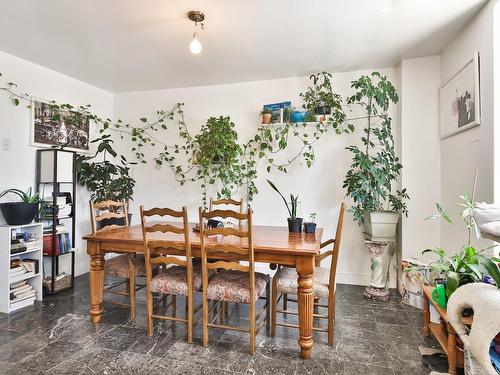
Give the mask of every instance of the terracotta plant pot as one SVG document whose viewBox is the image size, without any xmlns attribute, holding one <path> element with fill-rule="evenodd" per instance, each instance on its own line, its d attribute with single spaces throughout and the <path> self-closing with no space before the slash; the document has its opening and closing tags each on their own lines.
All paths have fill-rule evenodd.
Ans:
<svg viewBox="0 0 500 375">
<path fill-rule="evenodd" d="M 273 114 L 267 113 L 266 113 L 262 115 L 262 124 L 269 124 L 271 123 L 272 115 Z"/>
</svg>

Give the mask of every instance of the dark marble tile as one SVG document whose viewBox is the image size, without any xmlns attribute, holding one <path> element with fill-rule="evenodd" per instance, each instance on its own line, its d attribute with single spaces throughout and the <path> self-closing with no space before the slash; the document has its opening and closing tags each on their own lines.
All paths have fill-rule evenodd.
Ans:
<svg viewBox="0 0 500 375">
<path fill-rule="evenodd" d="M 298 360 L 296 372 L 297 375 L 326 375 L 337 374 L 343 371 L 343 363 L 337 356 L 333 356 L 330 358 L 318 358 L 314 355 L 311 359 L 307 360 Z"/>
<path fill-rule="evenodd" d="M 82 347 L 78 344 L 67 342 L 68 341 L 57 340 L 50 343 L 34 353 L 26 357 L 19 363 L 21 367 L 30 368 L 40 373 L 48 371 L 75 355 Z"/>
<path fill-rule="evenodd" d="M 0 346 L 0 361 L 13 362 L 17 362 L 30 355 L 36 352 L 45 346 L 49 343 L 49 339 L 43 336 L 39 336 L 28 334 L 19 337 L 7 343 Z"/>
<path fill-rule="evenodd" d="M 254 356 L 249 354 L 249 334 L 210 328 L 209 347 L 200 345 L 203 331 L 201 323 L 194 329 L 195 343 L 186 343 L 186 327 L 183 323 L 155 320 L 153 337 L 146 336 L 146 292 L 142 289 L 137 296 L 137 319 L 130 320 L 129 309 L 106 303 L 102 324 L 96 325 L 89 322 L 88 274 L 75 279 L 76 289 L 45 298 L 43 302 L 9 315 L 0 314 L 0 373 L 22 375 L 45 370 L 54 375 L 77 374 L 244 374 L 252 375 L 269 374 L 427 374 L 428 370 L 421 363 L 418 345 L 436 345 L 434 340 L 422 337 L 422 311 L 402 304 L 396 292 L 392 289 L 389 302 L 383 303 L 363 298 L 364 286 L 338 285 L 334 346 L 327 346 L 327 333 L 313 332 L 314 347 L 311 360 L 300 360 L 298 341 L 299 333 L 297 329 L 278 327 L 276 337 L 270 337 L 264 327 L 256 338 L 256 351 Z M 248 327 L 248 306 L 232 304 L 225 323 Z M 291 323 L 297 323 L 297 316 L 289 314 L 278 319 Z M 177 315 L 184 315 L 183 298 L 177 300 Z M 315 325 L 327 326 L 325 320 L 316 320 Z M 290 309 L 297 309 L 296 303 L 290 303 Z M 198 304 L 201 300 L 199 294 L 194 297 Z"/>
<path fill-rule="evenodd" d="M 123 351 L 128 349 L 130 347 L 137 341 L 144 336 L 146 332 L 128 327 L 122 326 L 116 326 L 116 327 L 108 331 L 94 342 L 91 345 L 98 347 L 117 350 Z"/>
<path fill-rule="evenodd" d="M 148 356 L 159 357 L 163 357 L 171 347 L 175 344 L 177 340 L 171 330 L 167 329 L 163 329 L 160 327 L 155 327 L 153 331 L 153 335 L 149 336 L 145 335 L 140 338 L 128 348 L 128 351 Z"/>
</svg>

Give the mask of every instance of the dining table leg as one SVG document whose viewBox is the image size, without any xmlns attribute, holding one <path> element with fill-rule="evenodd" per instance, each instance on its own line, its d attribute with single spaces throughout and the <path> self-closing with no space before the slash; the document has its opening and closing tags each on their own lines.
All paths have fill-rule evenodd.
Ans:
<svg viewBox="0 0 500 375">
<path fill-rule="evenodd" d="M 89 277 L 90 299 L 90 309 L 91 321 L 96 324 L 100 322 L 102 317 L 103 309 L 104 274 L 104 254 L 99 253 L 99 247 L 97 243 L 91 243 L 89 240 L 87 247 L 87 251 L 90 256 L 90 273 Z"/>
<path fill-rule="evenodd" d="M 298 275 L 298 299 L 299 321 L 299 334 L 300 336 L 298 341 L 301 349 L 301 357 L 306 359 L 310 358 L 313 345 L 313 339 L 312 335 L 313 331 L 313 320 L 314 298 L 313 280 L 314 266 L 314 257 L 310 256 L 305 256 L 297 258 L 296 267 Z"/>
</svg>

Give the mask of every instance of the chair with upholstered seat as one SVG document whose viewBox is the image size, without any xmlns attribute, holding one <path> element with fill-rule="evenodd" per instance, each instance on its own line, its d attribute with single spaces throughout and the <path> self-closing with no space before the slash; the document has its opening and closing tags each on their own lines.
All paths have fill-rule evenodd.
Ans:
<svg viewBox="0 0 500 375">
<path fill-rule="evenodd" d="M 315 318 L 327 319 L 329 328 L 313 327 L 314 331 L 319 331 L 328 332 L 328 344 L 333 346 L 335 315 L 335 280 L 337 264 L 340 246 L 345 208 L 345 204 L 341 203 L 335 238 L 322 243 L 320 247 L 321 249 L 333 243 L 333 249 L 325 252 L 317 256 L 315 260 L 316 264 L 314 271 L 313 279 L 315 300 L 314 306 L 316 311 L 320 306 L 328 309 L 327 316 L 317 313 L 313 314 Z M 298 288 L 298 274 L 294 268 L 284 267 L 280 267 L 273 278 L 272 307 L 271 336 L 275 336 L 276 330 L 276 326 L 281 326 L 297 328 L 299 326 L 289 323 L 275 321 L 278 313 L 298 315 L 297 311 L 288 310 L 285 302 L 288 294 L 296 295 Z M 331 263 L 329 268 L 325 268 L 320 266 L 322 260 L 331 256 Z M 277 309 L 278 300 L 279 294 L 283 300 L 283 309 Z M 329 303 L 326 305 L 320 304 L 320 299 L 326 299 Z"/>
<path fill-rule="evenodd" d="M 145 276 L 146 272 L 143 255 L 132 254 L 124 254 L 113 257 L 105 261 L 104 270 L 106 276 L 123 280 L 111 283 L 103 288 L 105 293 L 128 297 L 130 303 L 125 303 L 111 299 L 105 301 L 106 302 L 130 308 L 130 313 L 131 319 L 135 319 L 136 311 L 135 294 L 139 290 L 136 285 L 136 276 Z M 99 202 L 90 202 L 91 219 L 92 229 L 94 234 L 119 228 L 129 225 L 127 207 L 125 201 L 115 201 L 108 200 Z M 117 290 L 122 284 L 127 284 L 126 290 Z"/>
<path fill-rule="evenodd" d="M 246 332 L 250 334 L 250 351 L 253 355 L 255 348 L 255 337 L 264 324 L 269 328 L 270 287 L 269 276 L 255 272 L 252 232 L 252 212 L 249 208 L 246 214 L 228 210 L 214 210 L 209 212 L 203 211 L 200 206 L 199 212 L 200 222 L 200 239 L 202 259 L 203 281 L 203 345 L 208 346 L 209 328 L 216 328 Z M 215 323 L 218 316 L 223 316 L 224 306 L 228 302 L 249 305 L 249 329 Z M 205 228 L 206 220 L 215 218 L 230 218 L 248 222 L 246 229 L 224 228 Z M 256 316 L 256 301 L 265 296 L 266 301 L 265 306 Z M 210 278 L 209 271 L 211 270 L 220 270 Z M 208 300 L 214 302 L 210 310 Z M 239 261 L 246 261 L 248 265 L 239 264 Z M 209 320 L 211 313 L 213 317 Z"/>
<path fill-rule="evenodd" d="M 229 205 L 230 206 L 233 206 L 238 207 L 239 213 L 243 213 L 244 207 L 243 203 L 243 199 L 237 200 L 227 198 L 217 199 L 210 198 L 209 207 L 209 211 L 213 211 L 215 209 L 227 209 Z M 242 222 L 242 220 L 238 220 L 239 226 L 241 230 Z M 219 207 L 214 207 L 217 206 Z"/>
<path fill-rule="evenodd" d="M 146 211 L 141 205 L 140 210 L 146 261 L 147 287 L 147 311 L 148 315 L 147 334 L 152 336 L 153 326 L 153 319 L 170 320 L 187 324 L 187 339 L 191 344 L 193 337 L 193 317 L 194 313 L 193 300 L 194 292 L 202 289 L 202 277 L 201 266 L 193 267 L 191 254 L 190 233 L 187 210 L 184 206 L 180 212 L 167 208 L 154 208 Z M 155 314 L 154 309 L 160 301 L 165 301 L 169 294 L 172 298 L 172 303 L 166 307 L 172 306 L 172 316 Z M 175 296 L 184 296 L 186 300 L 186 316 L 182 318 L 176 316 Z M 179 225 L 166 221 L 165 217 L 181 219 Z M 161 221 L 156 220 L 147 222 L 153 216 L 161 216 Z M 164 238 L 153 236 L 154 232 L 162 232 Z M 182 237 L 182 243 L 175 241 L 175 236 Z M 158 294 L 162 297 L 154 301 L 154 294 Z"/>
</svg>

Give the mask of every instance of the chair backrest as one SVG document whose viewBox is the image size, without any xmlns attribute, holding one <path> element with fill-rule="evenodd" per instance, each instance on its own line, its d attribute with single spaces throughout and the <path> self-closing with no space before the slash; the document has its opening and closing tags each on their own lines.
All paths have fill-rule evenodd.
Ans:
<svg viewBox="0 0 500 375">
<path fill-rule="evenodd" d="M 335 282 L 336 272 L 338 260 L 341 241 L 342 234 L 343 224 L 345 213 L 345 204 L 346 203 L 342 202 L 340 209 L 336 231 L 332 257 L 331 261 L 330 272 L 329 284 L 331 289 L 335 287 Z"/>
<path fill-rule="evenodd" d="M 200 241 L 203 267 L 207 269 L 233 269 L 246 272 L 254 273 L 254 254 L 252 234 L 252 212 L 250 207 L 246 213 L 242 213 L 230 210 L 222 210 L 204 211 L 200 206 L 199 213 Z M 232 218 L 247 222 L 246 230 L 228 227 L 222 228 L 205 228 L 207 220 L 215 218 Z M 230 243 L 232 241 L 219 241 L 231 236 L 236 237 L 238 244 Z M 213 258 L 220 259 L 212 263 L 208 263 L 207 260 Z M 239 264 L 241 260 L 249 262 L 248 266 Z M 208 237 L 217 236 L 215 240 Z"/>
<path fill-rule="evenodd" d="M 91 221 L 93 234 L 100 232 L 121 227 L 129 226 L 127 207 L 125 200 L 120 201 L 104 200 L 106 201 L 94 202 L 90 201 Z M 112 224 L 108 222 L 113 221 Z"/>
<path fill-rule="evenodd" d="M 184 206 L 181 211 L 178 211 L 167 208 L 153 208 L 145 211 L 142 205 L 140 210 L 146 265 L 149 279 L 151 276 L 151 266 L 163 264 L 173 264 L 186 267 L 190 275 L 192 268 L 190 236 L 187 209 Z M 150 234 L 155 232 L 172 233 L 179 235 L 183 235 L 182 241 L 178 241 L 165 239 L 152 238 Z M 182 226 L 178 226 L 166 218 L 182 218 Z M 178 258 L 170 255 L 173 249 L 176 254 L 181 253 L 185 255 L 185 259 Z M 162 219 L 149 222 L 146 219 L 157 215 Z M 155 257 L 151 258 L 151 252 L 154 252 Z"/>
<path fill-rule="evenodd" d="M 214 206 L 234 206 L 239 207 L 239 213 L 243 213 L 244 206 L 243 203 L 243 199 L 237 200 L 225 198 L 221 199 L 216 199 L 210 198 L 209 211 L 213 211 L 215 209 Z M 240 230 L 242 226 L 242 221 L 240 220 L 238 222 L 239 224 Z"/>
</svg>

